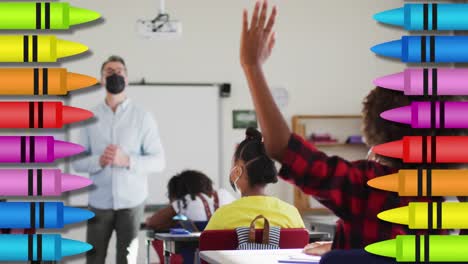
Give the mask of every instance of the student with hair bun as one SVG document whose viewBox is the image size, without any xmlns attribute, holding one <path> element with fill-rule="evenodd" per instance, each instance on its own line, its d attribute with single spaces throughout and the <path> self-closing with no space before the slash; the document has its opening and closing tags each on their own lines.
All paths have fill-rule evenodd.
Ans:
<svg viewBox="0 0 468 264">
<path fill-rule="evenodd" d="M 248 128 L 246 132 L 246 137 L 238 146 L 234 154 L 233 161 L 233 166 L 229 176 L 229 180 L 234 190 L 240 193 L 242 197 L 238 200 L 219 208 L 212 216 L 205 230 L 233 229 L 242 226 L 249 226 L 251 222 L 256 216 L 261 215 L 265 216 L 269 221 L 272 226 L 278 226 L 284 228 L 304 228 L 304 223 L 297 209 L 293 206 L 275 197 L 266 195 L 265 190 L 267 185 L 278 181 L 276 168 L 274 163 L 267 155 L 262 139 L 262 134 L 257 130 L 253 128 Z M 264 224 L 261 220 L 257 224 Z"/>
</svg>

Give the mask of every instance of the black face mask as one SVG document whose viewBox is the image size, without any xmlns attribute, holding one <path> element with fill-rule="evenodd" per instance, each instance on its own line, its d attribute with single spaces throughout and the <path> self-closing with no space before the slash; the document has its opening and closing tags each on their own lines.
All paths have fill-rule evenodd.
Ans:
<svg viewBox="0 0 468 264">
<path fill-rule="evenodd" d="M 113 74 L 113 75 L 107 77 L 106 80 L 106 89 L 109 93 L 114 94 L 118 94 L 122 92 L 125 88 L 125 80 L 122 76 L 117 74 Z"/>
</svg>

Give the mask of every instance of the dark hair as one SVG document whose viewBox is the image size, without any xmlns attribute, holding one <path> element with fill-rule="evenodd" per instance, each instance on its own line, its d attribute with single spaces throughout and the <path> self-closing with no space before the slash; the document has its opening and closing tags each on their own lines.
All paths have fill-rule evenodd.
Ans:
<svg viewBox="0 0 468 264">
<path fill-rule="evenodd" d="M 251 161 L 246 167 L 249 182 L 250 186 L 261 185 L 265 185 L 269 183 L 275 183 L 278 181 L 276 168 L 274 162 L 267 156 L 265 147 L 262 141 L 262 134 L 254 128 L 250 127 L 246 131 L 246 137 L 238 146 L 234 154 L 234 161 L 242 160 L 245 164 Z"/>
<path fill-rule="evenodd" d="M 124 59 L 122 57 L 115 55 L 111 55 L 107 60 L 102 63 L 101 69 L 101 73 L 102 73 L 106 64 L 112 62 L 118 62 L 124 65 L 125 71 L 127 71 L 126 65 Z"/>
<path fill-rule="evenodd" d="M 177 174 L 170 179 L 167 186 L 168 188 L 168 198 L 172 200 L 181 200 L 183 203 L 183 208 L 186 208 L 187 204 L 185 197 L 188 193 L 193 201 L 199 193 L 203 193 L 209 196 L 213 195 L 213 184 L 210 178 L 201 172 L 194 170 L 185 170 L 178 174 Z"/>
<path fill-rule="evenodd" d="M 412 101 L 428 101 L 431 99 L 423 96 L 405 96 L 402 92 L 376 87 L 366 97 L 363 102 L 363 125 L 362 129 L 366 142 L 369 146 L 373 146 L 402 139 L 403 136 L 420 136 L 441 135 L 452 136 L 468 134 L 468 129 L 439 129 L 435 130 L 427 129 L 414 129 L 409 125 L 388 121 L 380 117 L 381 112 L 395 108 L 410 105 Z M 401 159 L 396 159 L 377 155 L 385 164 L 395 168 L 412 168 L 421 167 L 421 164 L 404 164 Z M 437 101 L 466 101 L 468 97 L 464 96 L 438 96 Z M 435 164 L 438 168 L 454 167 L 459 166 L 454 164 Z"/>
</svg>

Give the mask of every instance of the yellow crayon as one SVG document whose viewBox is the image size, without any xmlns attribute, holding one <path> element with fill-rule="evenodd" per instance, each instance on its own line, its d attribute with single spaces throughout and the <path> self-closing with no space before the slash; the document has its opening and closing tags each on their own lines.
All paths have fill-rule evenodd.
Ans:
<svg viewBox="0 0 468 264">
<path fill-rule="evenodd" d="M 54 36 L 20 35 L 0 35 L 0 62 L 56 62 L 58 59 L 75 55 L 82 53 L 88 50 L 88 47 L 79 43 L 58 39 Z"/>
<path fill-rule="evenodd" d="M 413 202 L 408 204 L 408 206 L 398 208 L 385 211 L 378 214 L 378 218 L 385 221 L 406 225 L 411 229 L 468 229 L 468 203 L 464 202 L 434 202 L 428 207 L 429 203 L 419 202 Z"/>
</svg>

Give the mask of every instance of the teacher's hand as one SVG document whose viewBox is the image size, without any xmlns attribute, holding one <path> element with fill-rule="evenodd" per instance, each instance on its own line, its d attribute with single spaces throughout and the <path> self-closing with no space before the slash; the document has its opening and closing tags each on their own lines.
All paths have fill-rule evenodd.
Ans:
<svg viewBox="0 0 468 264">
<path fill-rule="evenodd" d="M 108 145 L 115 154 L 112 161 L 112 164 L 119 167 L 128 167 L 130 163 L 129 157 L 119 146 L 115 145 Z"/>
<path fill-rule="evenodd" d="M 105 167 L 111 165 L 114 159 L 115 153 L 115 151 L 113 147 L 110 147 L 113 145 L 109 145 L 104 151 L 104 153 L 100 156 L 100 160 L 99 160 L 101 167 Z"/>
</svg>

